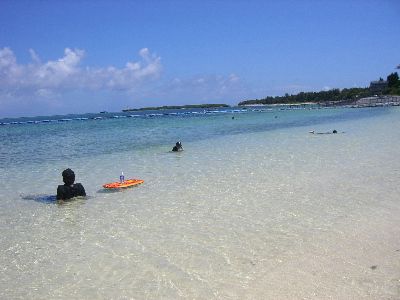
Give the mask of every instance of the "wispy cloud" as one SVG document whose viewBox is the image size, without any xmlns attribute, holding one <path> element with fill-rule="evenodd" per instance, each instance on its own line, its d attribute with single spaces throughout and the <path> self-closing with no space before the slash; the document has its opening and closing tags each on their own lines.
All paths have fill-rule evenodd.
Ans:
<svg viewBox="0 0 400 300">
<path fill-rule="evenodd" d="M 197 100 L 201 102 L 208 101 L 220 101 L 225 99 L 223 98 L 235 94 L 240 94 L 244 87 L 240 80 L 240 78 L 237 74 L 233 73 L 228 75 L 211 75 L 194 77 L 186 80 L 184 79 L 176 78 L 163 87 L 163 92 L 168 92 L 176 94 L 191 94 L 197 97 Z"/>
</svg>

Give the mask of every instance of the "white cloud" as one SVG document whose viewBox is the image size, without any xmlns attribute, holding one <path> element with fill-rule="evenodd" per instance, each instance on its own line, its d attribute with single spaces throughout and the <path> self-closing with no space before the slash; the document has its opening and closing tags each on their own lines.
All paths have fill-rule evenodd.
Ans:
<svg viewBox="0 0 400 300">
<path fill-rule="evenodd" d="M 6 47 L 2 50 L 0 50 L 0 68 L 5 68 L 10 67 L 10 66 L 15 64 L 16 63 L 16 59 L 12 51 L 7 47 Z"/>
<path fill-rule="evenodd" d="M 27 112 L 30 107 L 29 114 L 41 115 L 50 114 L 60 114 L 101 110 L 108 110 L 128 107 L 137 107 L 167 105 L 182 105 L 190 103 L 222 103 L 235 104 L 243 100 L 248 91 L 237 74 L 200 76 L 187 79 L 175 77 L 170 82 L 163 84 L 158 81 L 163 70 L 160 57 L 144 48 L 139 51 L 139 59 L 135 62 L 127 62 L 122 69 L 111 65 L 106 67 L 92 67 L 83 65 L 83 61 L 86 54 L 84 50 L 66 48 L 63 56 L 56 60 L 44 62 L 33 49 L 29 49 L 32 61 L 26 64 L 18 64 L 17 59 L 10 48 L 0 49 L 0 118 L 13 115 L 21 116 L 23 107 Z"/>
<path fill-rule="evenodd" d="M 79 90 L 83 94 L 99 92 L 117 91 L 116 96 L 121 92 L 130 92 L 156 81 L 160 76 L 163 70 L 160 57 L 150 53 L 148 49 L 144 48 L 139 51 L 140 60 L 136 62 L 127 62 L 124 68 L 119 69 L 113 66 L 103 67 L 86 67 L 82 66 L 85 50 L 65 48 L 63 57 L 52 61 L 42 62 L 39 56 L 33 49 L 29 50 L 32 61 L 26 64 L 18 64 L 16 56 L 10 48 L 6 47 L 0 50 L 0 108 L 2 116 L 17 115 L 22 108 L 32 107 L 33 110 L 45 107 L 52 113 L 58 110 L 62 107 L 70 110 L 75 105 L 78 112 L 80 107 L 88 107 L 91 103 L 84 103 L 76 97 L 65 96 Z"/>
<path fill-rule="evenodd" d="M 0 87 L 2 91 L 17 87 L 19 91 L 24 91 L 29 95 L 37 94 L 36 92 L 42 89 L 64 90 L 83 89 L 99 90 L 110 89 L 126 90 L 158 79 L 162 71 L 161 58 L 150 54 L 147 48 L 142 49 L 139 53 L 141 61 L 136 63 L 128 62 L 124 69 L 118 69 L 112 66 L 104 68 L 83 68 L 79 66 L 82 62 L 86 51 L 77 49 L 73 50 L 66 48 L 63 57 L 55 61 L 50 61 L 43 63 L 33 49 L 30 49 L 32 59 L 32 63 L 24 65 L 18 65 L 17 60 L 11 49 L 6 47 L 0 51 Z"/>
<path fill-rule="evenodd" d="M 38 55 L 37 55 L 33 49 L 30 49 L 29 52 L 31 53 L 31 57 L 34 62 L 40 63 L 40 59 Z"/>
</svg>

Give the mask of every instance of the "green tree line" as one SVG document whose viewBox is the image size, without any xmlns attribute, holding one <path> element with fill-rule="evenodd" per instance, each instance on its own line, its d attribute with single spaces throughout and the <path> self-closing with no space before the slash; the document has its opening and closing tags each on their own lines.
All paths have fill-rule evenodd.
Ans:
<svg viewBox="0 0 400 300">
<path fill-rule="evenodd" d="M 314 92 L 301 92 L 290 96 L 287 92 L 284 96 L 268 96 L 262 99 L 248 100 L 240 102 L 238 105 L 260 104 L 264 105 L 277 104 L 292 104 L 309 102 L 320 103 L 329 101 L 350 100 L 354 100 L 370 96 L 370 92 L 369 88 L 346 88 L 342 89 L 334 89 L 326 91 Z M 377 93 L 379 95 L 400 95 L 400 82 L 398 73 L 396 72 L 387 76 L 387 79 L 389 88 Z"/>
<path fill-rule="evenodd" d="M 344 99 L 351 100 L 369 96 L 369 88 L 352 88 L 348 89 L 346 88 L 341 90 L 339 89 L 334 89 L 326 91 L 314 92 L 301 92 L 297 94 L 291 95 L 287 93 L 283 96 L 274 96 L 276 97 L 269 96 L 263 99 L 249 100 L 243 101 L 239 103 L 239 105 L 260 104 L 266 105 L 271 104 L 292 104 L 310 102 L 318 103 L 322 103 L 328 101 L 338 101 Z"/>
<path fill-rule="evenodd" d="M 397 72 L 393 72 L 395 73 L 391 73 L 388 77 L 387 75 L 388 86 L 389 88 L 385 90 L 382 91 L 382 94 L 387 95 L 400 95 L 400 83 L 399 76 Z M 399 65 L 398 69 L 400 67 Z"/>
</svg>

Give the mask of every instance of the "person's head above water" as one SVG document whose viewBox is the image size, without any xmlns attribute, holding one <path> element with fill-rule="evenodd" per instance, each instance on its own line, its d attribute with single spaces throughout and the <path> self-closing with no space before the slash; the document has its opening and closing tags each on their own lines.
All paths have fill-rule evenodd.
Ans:
<svg viewBox="0 0 400 300">
<path fill-rule="evenodd" d="M 70 185 L 74 183 L 75 179 L 75 173 L 69 168 L 62 172 L 63 182 L 68 185 Z"/>
<path fill-rule="evenodd" d="M 176 142 L 176 144 L 173 148 L 172 151 L 182 151 L 184 150 L 182 146 L 182 143 L 180 142 Z"/>
</svg>

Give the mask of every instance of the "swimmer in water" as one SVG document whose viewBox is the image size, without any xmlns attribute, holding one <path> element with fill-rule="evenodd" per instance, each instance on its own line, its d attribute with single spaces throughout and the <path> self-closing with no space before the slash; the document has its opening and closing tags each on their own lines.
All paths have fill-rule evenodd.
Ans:
<svg viewBox="0 0 400 300">
<path fill-rule="evenodd" d="M 337 130 L 333 130 L 332 132 L 333 134 L 337 134 L 338 133 Z M 331 132 L 327 132 L 325 133 L 316 133 L 319 134 L 331 134 Z M 309 131 L 309 133 L 313 134 L 316 132 L 314 131 Z M 346 132 L 341 132 L 344 133 Z"/>
<path fill-rule="evenodd" d="M 177 152 L 181 151 L 185 151 L 184 150 L 182 146 L 181 142 L 176 142 L 176 144 L 173 148 L 172 151 L 179 151 Z"/>
<path fill-rule="evenodd" d="M 59 185 L 57 189 L 57 194 L 56 198 L 59 203 L 63 203 L 64 201 L 65 200 L 79 196 L 86 196 L 86 193 L 84 188 L 82 184 L 80 183 L 74 183 L 75 179 L 75 174 L 72 170 L 68 168 L 62 172 L 62 174 L 64 185 Z"/>
</svg>

